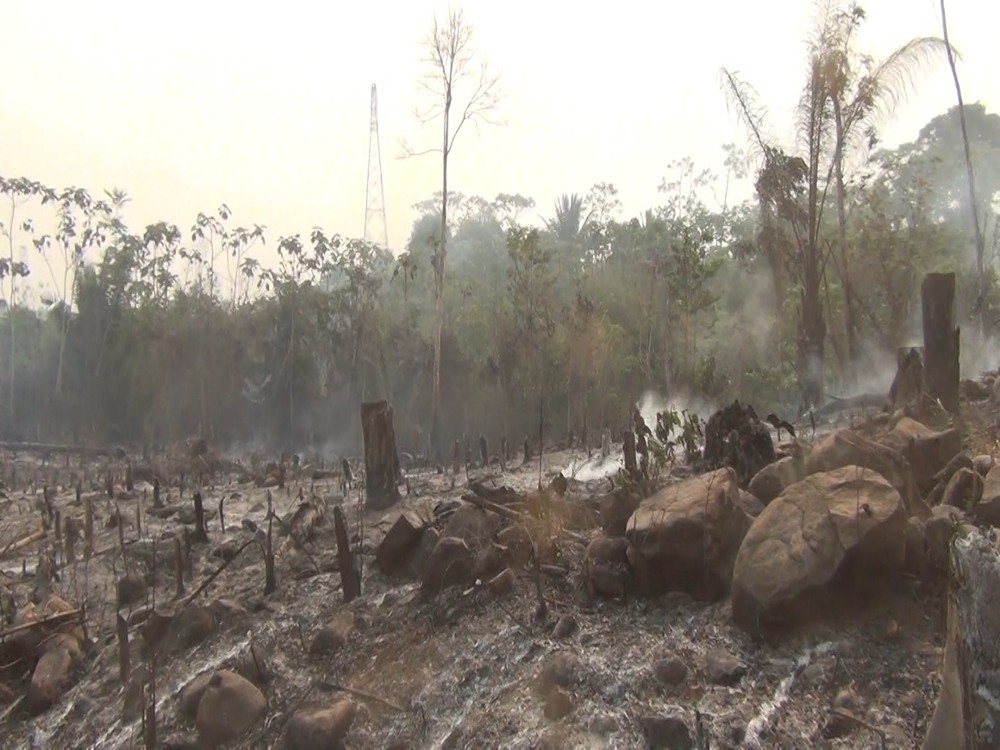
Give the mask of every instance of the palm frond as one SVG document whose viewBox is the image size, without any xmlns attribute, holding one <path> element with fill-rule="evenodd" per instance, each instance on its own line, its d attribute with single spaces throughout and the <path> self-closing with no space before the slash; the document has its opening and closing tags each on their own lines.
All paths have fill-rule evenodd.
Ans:
<svg viewBox="0 0 1000 750">
<path fill-rule="evenodd" d="M 766 136 L 764 129 L 768 111 L 760 101 L 757 91 L 741 77 L 738 71 L 732 71 L 723 67 L 720 71 L 720 85 L 726 98 L 727 108 L 731 113 L 735 110 L 737 118 L 746 126 L 751 135 L 750 152 L 756 158 L 763 159 L 771 143 L 770 137 Z"/>
</svg>

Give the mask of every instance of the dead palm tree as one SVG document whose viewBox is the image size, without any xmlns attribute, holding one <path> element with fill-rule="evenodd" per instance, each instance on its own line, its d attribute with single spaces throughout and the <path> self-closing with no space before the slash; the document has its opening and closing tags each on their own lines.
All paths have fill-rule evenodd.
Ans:
<svg viewBox="0 0 1000 750">
<path fill-rule="evenodd" d="M 590 219 L 590 215 L 583 216 L 584 202 L 582 197 L 575 193 L 571 194 L 564 193 L 556 200 L 554 209 L 555 213 L 554 218 L 545 220 L 546 227 L 561 241 L 574 242 L 580 237 Z"/>
<path fill-rule="evenodd" d="M 798 333 L 798 363 L 800 386 L 808 404 L 822 401 L 826 328 L 820 292 L 830 254 L 819 240 L 823 215 L 831 182 L 836 192 L 839 224 L 839 265 L 845 293 L 845 322 L 853 362 L 858 354 L 853 292 L 849 271 L 846 235 L 846 190 L 844 184 L 844 156 L 867 139 L 871 142 L 879 125 L 907 93 L 920 67 L 948 48 L 941 39 L 925 38 L 910 40 L 878 64 L 853 51 L 854 32 L 866 16 L 857 3 L 823 0 L 817 3 L 816 23 L 806 44 L 807 76 L 797 108 L 797 156 L 785 153 L 765 130 L 767 116 L 753 89 L 734 72 L 723 68 L 721 81 L 729 103 L 750 131 L 752 147 L 761 164 L 756 186 L 761 208 L 761 242 L 774 279 L 779 311 L 784 297 L 783 272 L 790 272 L 800 286 Z"/>
</svg>

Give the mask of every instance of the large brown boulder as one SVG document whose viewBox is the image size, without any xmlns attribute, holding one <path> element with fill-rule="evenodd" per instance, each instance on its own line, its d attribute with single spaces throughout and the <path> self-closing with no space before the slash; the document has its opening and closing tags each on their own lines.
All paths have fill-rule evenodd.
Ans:
<svg viewBox="0 0 1000 750">
<path fill-rule="evenodd" d="M 686 591 L 697 599 L 711 600 L 724 596 L 728 591 L 736 555 L 750 522 L 741 505 L 740 491 L 734 469 L 725 468 L 669 486 L 642 502 L 629 521 L 626 532 L 628 560 L 634 573 L 639 592 L 651 597 L 675 590 Z"/>
<path fill-rule="evenodd" d="M 900 453 L 910 463 L 919 491 L 925 494 L 931 491 L 935 484 L 935 477 L 961 450 L 961 431 L 955 428 L 940 431 L 936 431 L 909 417 L 903 417 L 891 430 L 879 439 L 880 443 Z"/>
<path fill-rule="evenodd" d="M 1000 526 L 1000 464 L 996 464 L 988 472 L 983 483 L 983 487 L 979 501 L 972 505 L 972 517 L 977 524 L 985 526 Z"/>
<path fill-rule="evenodd" d="M 831 471 L 847 466 L 859 466 L 869 469 L 885 478 L 900 494 L 908 513 L 924 520 L 930 513 L 922 499 L 911 466 L 905 457 L 893 448 L 867 439 L 852 430 L 844 429 L 830 435 L 815 446 L 805 459 L 806 476 Z"/>
<path fill-rule="evenodd" d="M 735 563 L 732 586 L 733 617 L 741 627 L 753 631 L 794 624 L 846 595 L 866 592 L 870 585 L 902 569 L 905 559 L 905 530 L 907 515 L 900 493 L 882 476 L 861 466 L 849 466 L 812 475 L 786 489 L 754 522 L 744 539 Z"/>
<path fill-rule="evenodd" d="M 753 476 L 749 483 L 747 491 L 766 506 L 787 487 L 806 477 L 805 463 L 801 457 L 795 456 L 787 456 L 764 467 Z"/>
<path fill-rule="evenodd" d="M 198 703 L 196 725 L 199 737 L 206 746 L 213 747 L 233 742 L 267 714 L 267 702 L 265 696 L 255 685 L 236 673 L 228 670 L 219 670 L 212 675 Z"/>
</svg>

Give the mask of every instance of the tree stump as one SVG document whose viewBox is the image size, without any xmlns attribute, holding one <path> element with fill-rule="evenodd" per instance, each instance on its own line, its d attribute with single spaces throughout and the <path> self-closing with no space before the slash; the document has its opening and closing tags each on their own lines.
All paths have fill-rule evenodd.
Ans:
<svg viewBox="0 0 1000 750">
<path fill-rule="evenodd" d="M 367 507 L 374 509 L 386 509 L 400 500 L 397 479 L 401 471 L 395 442 L 392 407 L 385 400 L 377 402 L 363 403 L 361 409 L 366 474 L 365 479 Z"/>
<path fill-rule="evenodd" d="M 922 405 L 924 389 L 923 376 L 922 350 L 918 347 L 902 347 L 897 350 L 897 371 L 889 392 L 890 400 L 894 408 L 907 408 L 919 410 Z"/>
<path fill-rule="evenodd" d="M 960 330 L 955 324 L 955 304 L 956 282 L 955 273 L 929 273 L 924 278 L 921 289 L 924 347 L 924 381 L 926 390 L 931 398 L 938 399 L 948 412 L 957 413 L 959 407 L 960 377 L 959 357 L 960 353 Z"/>
<path fill-rule="evenodd" d="M 985 534 L 973 529 L 965 538 L 957 537 L 951 546 L 947 637 L 945 647 L 941 689 L 923 746 L 924 750 L 950 749 L 961 750 L 983 750 L 1000 747 L 1000 708 L 996 706 L 995 696 L 1000 695 L 1000 630 L 997 625 L 1000 614 L 1000 552 Z"/>
</svg>

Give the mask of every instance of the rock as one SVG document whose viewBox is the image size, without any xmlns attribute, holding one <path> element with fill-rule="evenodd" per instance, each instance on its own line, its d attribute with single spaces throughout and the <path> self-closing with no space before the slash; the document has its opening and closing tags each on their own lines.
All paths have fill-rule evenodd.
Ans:
<svg viewBox="0 0 1000 750">
<path fill-rule="evenodd" d="M 749 519 L 757 518 L 763 510 L 766 505 L 755 496 L 747 491 L 739 490 L 739 505 Z"/>
<path fill-rule="evenodd" d="M 613 598 L 622 598 L 632 587 L 631 569 L 628 560 L 626 539 L 622 537 L 598 536 L 589 544 L 585 555 L 583 575 L 588 592 L 591 596 L 599 596 Z"/>
<path fill-rule="evenodd" d="M 442 539 L 451 537 L 463 540 L 470 549 L 476 551 L 491 543 L 503 525 L 502 520 L 494 513 L 483 510 L 478 507 L 468 503 L 463 503 L 449 516 L 441 534 Z"/>
<path fill-rule="evenodd" d="M 542 667 L 536 679 L 536 690 L 546 696 L 553 687 L 571 688 L 579 682 L 583 674 L 584 666 L 579 657 L 569 651 L 561 651 L 551 656 Z"/>
<path fill-rule="evenodd" d="M 299 709 L 292 715 L 286 730 L 286 750 L 327 750 L 344 746 L 344 742 L 357 713 L 357 704 L 347 699 L 338 701 L 329 707 L 310 709 Z"/>
<path fill-rule="evenodd" d="M 736 481 L 741 488 L 745 488 L 753 476 L 775 460 L 774 446 L 768 428 L 758 420 L 750 407 L 737 401 L 717 411 L 706 422 L 704 430 L 705 444 L 702 461 L 702 471 L 713 472 L 728 467 L 733 469 Z"/>
<path fill-rule="evenodd" d="M 907 516 L 901 496 L 881 475 L 858 466 L 850 466 L 814 475 L 787 488 L 753 523 L 736 558 L 732 590 L 733 619 L 744 629 L 755 631 L 773 626 L 789 625 L 820 611 L 837 599 L 846 604 L 849 595 L 862 594 L 901 569 L 905 560 L 904 530 Z"/>
<path fill-rule="evenodd" d="M 984 478 L 986 477 L 989 471 L 993 468 L 995 461 L 993 455 L 978 455 L 973 460 L 973 469 Z"/>
<path fill-rule="evenodd" d="M 962 395 L 969 401 L 980 401 L 989 399 L 991 393 L 989 388 L 979 381 L 968 379 L 964 379 L 960 382 Z"/>
<path fill-rule="evenodd" d="M 942 499 L 942 504 L 956 507 L 964 511 L 971 511 L 980 501 L 983 495 L 984 481 L 981 476 L 970 468 L 959 468 L 951 477 L 946 484 Z"/>
<path fill-rule="evenodd" d="M 485 580 L 496 574 L 503 566 L 503 560 L 499 550 L 496 545 L 492 544 L 481 549 L 477 556 L 473 571 L 473 577 L 478 580 Z"/>
<path fill-rule="evenodd" d="M 876 472 L 886 479 L 902 496 L 908 514 L 926 518 L 930 511 L 924 504 L 911 466 L 902 454 L 890 447 L 866 439 L 853 431 L 844 429 L 834 433 L 823 440 L 806 456 L 806 475 L 832 471 L 847 466 L 859 466 Z"/>
<path fill-rule="evenodd" d="M 973 459 L 963 452 L 957 454 L 947 463 L 945 467 L 935 474 L 933 480 L 934 485 L 948 482 L 956 472 L 963 468 L 968 469 L 973 469 Z"/>
<path fill-rule="evenodd" d="M 145 601 L 147 596 L 148 590 L 147 585 L 143 577 L 138 574 L 133 572 L 127 574 L 118 580 L 117 585 L 117 604 L 118 608 Z"/>
<path fill-rule="evenodd" d="M 908 417 L 904 417 L 885 435 L 878 442 L 897 451 L 909 461 L 919 490 L 924 494 L 933 488 L 935 475 L 945 467 L 961 450 L 961 431 L 955 428 L 939 431 L 935 431 Z"/>
<path fill-rule="evenodd" d="M 942 505 L 934 508 L 924 527 L 924 539 L 928 565 L 933 569 L 940 571 L 947 570 L 948 564 L 948 548 L 957 528 L 964 520 L 965 516 L 959 509 L 949 505 Z"/>
<path fill-rule="evenodd" d="M 727 686 L 732 686 L 738 683 L 746 673 L 746 667 L 741 660 L 726 650 L 716 649 L 706 654 L 706 675 L 710 683 Z"/>
<path fill-rule="evenodd" d="M 219 670 L 212 675 L 199 703 L 196 718 L 196 726 L 200 740 L 211 747 L 233 742 L 266 715 L 267 705 L 266 698 L 257 687 L 236 673 L 228 670 Z"/>
<path fill-rule="evenodd" d="M 420 540 L 408 563 L 408 568 L 409 574 L 419 579 L 422 579 L 426 570 L 427 564 L 433 551 L 441 537 L 440 532 L 435 527 L 429 527 L 424 530 L 421 536 Z"/>
<path fill-rule="evenodd" d="M 248 610 L 236 601 L 224 597 L 220 597 L 212 600 L 209 604 L 209 609 L 217 624 L 222 623 L 229 625 L 243 617 L 249 614 Z"/>
<path fill-rule="evenodd" d="M 193 723 L 196 719 L 199 705 L 212 677 L 215 672 L 205 672 L 188 682 L 180 691 L 178 697 L 178 713 L 186 720 Z"/>
<path fill-rule="evenodd" d="M 688 672 L 688 668 L 684 661 L 675 656 L 659 660 L 653 664 L 652 668 L 655 679 L 661 684 L 666 686 L 675 687 L 683 683 L 687 676 Z"/>
<path fill-rule="evenodd" d="M 984 485 L 981 500 L 972 508 L 972 516 L 979 525 L 1000 527 L 1000 465 L 996 465 L 989 470 L 984 480 Z"/>
<path fill-rule="evenodd" d="M 355 623 L 355 614 L 347 609 L 336 614 L 328 624 L 319 629 L 313 637 L 309 647 L 309 653 L 313 655 L 320 654 L 332 655 L 338 651 L 344 646 L 354 629 Z"/>
<path fill-rule="evenodd" d="M 739 491 L 734 470 L 726 468 L 669 486 L 643 501 L 630 520 L 626 534 L 628 560 L 634 573 L 639 591 L 648 596 L 656 596 L 674 590 L 685 591 L 697 599 L 713 600 L 724 596 L 728 590 L 737 553 L 750 522 L 739 505 Z"/>
<path fill-rule="evenodd" d="M 495 596 L 502 597 L 510 595 L 514 590 L 516 583 L 516 578 L 512 568 L 506 568 L 488 582 L 487 586 Z"/>
<path fill-rule="evenodd" d="M 73 669 L 82 656 L 80 645 L 76 639 L 66 634 L 59 634 L 51 639 L 45 647 L 45 651 L 37 663 L 33 672 L 27 695 L 27 708 L 33 715 L 46 710 L 62 695 L 71 682 Z"/>
<path fill-rule="evenodd" d="M 464 586 L 471 582 L 475 556 L 466 541 L 457 537 L 443 536 L 437 544 L 429 557 L 423 578 L 421 592 L 426 596 L 435 594 L 445 588 L 453 586 Z"/>
<path fill-rule="evenodd" d="M 376 566 L 386 575 L 392 576 L 405 569 L 407 563 L 419 544 L 425 529 L 431 522 L 421 514 L 415 511 L 407 511 L 399 515 L 376 549 Z"/>
<path fill-rule="evenodd" d="M 925 534 L 924 523 L 916 518 L 909 518 L 904 531 L 905 549 L 905 559 L 904 568 L 906 572 L 919 578 L 925 575 L 927 567 L 927 553 L 925 543 Z"/>
<path fill-rule="evenodd" d="M 577 619 L 571 614 L 564 614 L 559 619 L 554 626 L 552 634 L 555 639 L 563 639 L 567 638 L 577 631 Z"/>
<path fill-rule="evenodd" d="M 558 686 L 553 686 L 546 695 L 544 713 L 547 719 L 553 721 L 557 721 L 567 716 L 572 712 L 574 707 L 572 698 L 568 692 Z"/>
<path fill-rule="evenodd" d="M 638 507 L 641 499 L 636 495 L 629 492 L 624 488 L 618 488 L 613 492 L 598 499 L 598 505 L 602 528 L 605 534 L 609 536 L 625 536 L 628 520 Z"/>
<path fill-rule="evenodd" d="M 270 680 L 272 675 L 265 650 L 256 644 L 252 644 L 240 654 L 235 665 L 235 671 L 243 677 L 257 686 L 261 686 Z"/>
<path fill-rule="evenodd" d="M 784 457 L 762 468 L 752 477 L 747 488 L 748 492 L 755 497 L 765 506 L 769 503 L 787 487 L 806 477 L 806 470 L 804 458 L 800 455 Z"/>
<path fill-rule="evenodd" d="M 694 748 L 691 732 L 683 715 L 678 709 L 662 715 L 649 715 L 641 717 L 639 722 L 649 750 L 688 750 Z"/>
<path fill-rule="evenodd" d="M 201 605 L 189 605 L 170 618 L 162 638 L 155 642 L 155 647 L 165 653 L 175 653 L 197 645 L 214 633 L 216 629 L 216 622 L 209 608 Z M 154 645 L 153 641 L 147 640 L 149 644 Z"/>
</svg>

